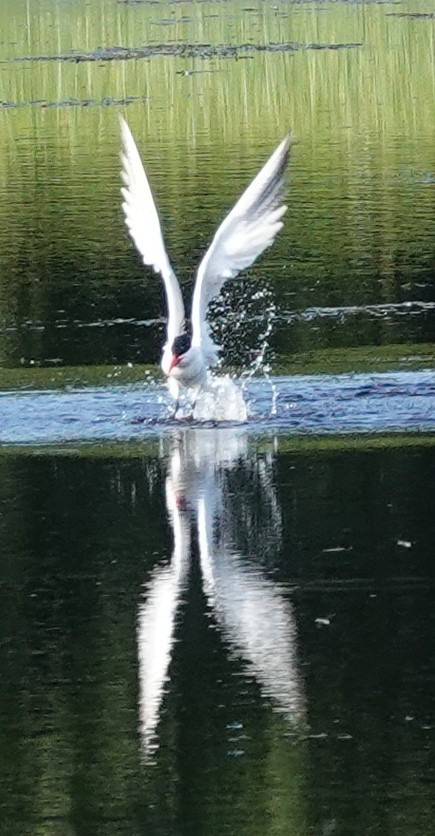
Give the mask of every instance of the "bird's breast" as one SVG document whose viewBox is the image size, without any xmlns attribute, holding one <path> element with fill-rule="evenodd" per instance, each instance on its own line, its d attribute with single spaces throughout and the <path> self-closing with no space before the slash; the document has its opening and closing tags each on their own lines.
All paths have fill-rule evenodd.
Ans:
<svg viewBox="0 0 435 836">
<path fill-rule="evenodd" d="M 161 364 L 163 372 L 172 379 L 176 380 L 179 384 L 188 388 L 202 385 L 206 377 L 207 371 L 207 365 L 202 350 L 196 346 L 189 349 L 181 358 L 179 363 L 171 368 L 172 354 L 170 349 L 164 351 Z"/>
</svg>

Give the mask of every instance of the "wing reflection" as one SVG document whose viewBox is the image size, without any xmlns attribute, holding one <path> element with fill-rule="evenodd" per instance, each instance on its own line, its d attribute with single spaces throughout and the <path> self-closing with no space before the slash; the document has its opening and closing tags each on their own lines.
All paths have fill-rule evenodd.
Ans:
<svg viewBox="0 0 435 836">
<path fill-rule="evenodd" d="M 260 685 L 262 695 L 271 699 L 278 710 L 288 714 L 299 713 L 302 707 L 302 693 L 297 669 L 296 646 L 296 629 L 291 605 L 275 583 L 265 577 L 262 571 L 245 562 L 239 554 L 226 549 L 222 543 L 213 542 L 213 522 L 205 497 L 201 497 L 198 506 L 198 531 L 205 592 L 226 638 L 231 644 L 235 653 L 250 664 L 250 672 Z"/>
<path fill-rule="evenodd" d="M 174 538 L 174 548 L 170 564 L 155 567 L 146 589 L 146 600 L 139 606 L 138 625 L 139 698 L 140 733 L 146 751 L 151 751 L 154 747 L 154 736 L 159 717 L 160 706 L 163 696 L 174 638 L 175 618 L 181 592 L 186 575 L 190 550 L 190 522 L 181 489 L 182 471 L 179 451 L 174 448 L 166 483 L 166 504 Z"/>
<path fill-rule="evenodd" d="M 265 557 L 280 546 L 281 516 L 272 476 L 273 454 L 248 456 L 248 440 L 246 435 L 231 429 L 185 429 L 172 436 L 166 484 L 166 503 L 174 540 L 174 551 L 169 565 L 156 568 L 146 588 L 146 597 L 139 610 L 138 632 L 140 692 L 140 728 L 145 751 L 150 752 L 157 744 L 155 735 L 171 657 L 177 608 L 188 577 L 192 535 L 197 537 L 203 589 L 223 636 L 232 649 L 232 654 L 247 663 L 247 671 L 257 682 L 263 696 L 269 699 L 276 710 L 295 720 L 303 709 L 303 691 L 297 661 L 297 637 L 293 607 L 283 589 L 269 578 L 254 559 L 249 559 L 243 554 Z M 242 515 L 235 513 L 235 504 L 244 510 Z M 238 476 L 236 491 L 231 480 Z M 254 494 L 255 510 L 249 504 Z"/>
</svg>

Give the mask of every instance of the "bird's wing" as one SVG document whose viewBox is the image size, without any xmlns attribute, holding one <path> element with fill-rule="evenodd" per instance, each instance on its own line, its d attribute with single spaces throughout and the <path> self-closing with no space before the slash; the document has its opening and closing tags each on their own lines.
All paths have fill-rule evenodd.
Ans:
<svg viewBox="0 0 435 836">
<path fill-rule="evenodd" d="M 167 336 L 168 343 L 172 344 L 175 337 L 183 333 L 185 314 L 180 287 L 166 252 L 161 229 L 160 221 L 151 190 L 135 141 L 125 120 L 121 116 L 122 154 L 121 152 L 122 170 L 121 174 L 124 186 L 121 190 L 124 200 L 122 206 L 125 216 L 125 221 L 131 236 L 145 264 L 149 266 L 162 275 L 166 294 L 168 313 Z"/>
<path fill-rule="evenodd" d="M 236 277 L 240 271 L 250 266 L 263 251 L 273 243 L 276 235 L 283 225 L 281 219 L 287 208 L 282 202 L 285 169 L 288 160 L 291 138 L 290 133 L 283 140 L 219 227 L 209 248 L 199 266 L 192 304 L 192 345 L 201 345 L 211 361 L 216 350 L 209 334 L 206 322 L 206 313 L 209 302 L 219 293 L 225 280 Z"/>
</svg>

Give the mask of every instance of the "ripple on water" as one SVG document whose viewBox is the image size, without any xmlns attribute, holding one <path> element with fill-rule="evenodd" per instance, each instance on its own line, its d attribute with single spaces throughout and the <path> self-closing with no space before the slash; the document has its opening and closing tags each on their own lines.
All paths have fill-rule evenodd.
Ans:
<svg viewBox="0 0 435 836">
<path fill-rule="evenodd" d="M 205 422 L 242 424 L 251 431 L 276 431 L 290 433 L 376 433 L 397 431 L 430 432 L 435 430 L 435 371 L 418 371 L 412 372 L 342 375 L 317 375 L 254 379 L 244 383 L 225 377 L 217 378 L 196 405 L 193 425 Z M 0 394 L 0 442 L 4 444 L 39 444 L 88 441 L 123 441 L 161 433 L 179 423 L 173 419 L 173 405 L 164 385 L 140 384 L 132 386 L 118 386 L 57 391 L 13 391 Z M 188 418 L 189 411 L 186 406 L 181 414 L 184 421 Z"/>
</svg>

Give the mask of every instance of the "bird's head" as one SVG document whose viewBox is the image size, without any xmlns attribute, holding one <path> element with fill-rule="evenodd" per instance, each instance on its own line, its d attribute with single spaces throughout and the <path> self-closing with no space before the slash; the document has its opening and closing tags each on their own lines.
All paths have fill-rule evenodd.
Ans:
<svg viewBox="0 0 435 836">
<path fill-rule="evenodd" d="M 172 352 L 172 357 L 171 362 L 169 368 L 169 372 L 175 367 L 182 363 L 184 357 L 189 350 L 191 346 L 191 339 L 188 334 L 184 334 L 175 338 L 171 348 Z"/>
</svg>

